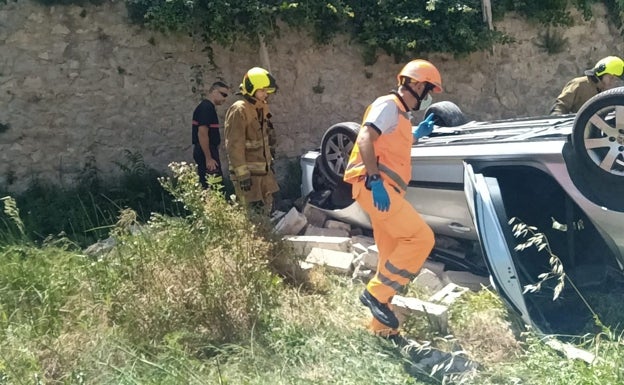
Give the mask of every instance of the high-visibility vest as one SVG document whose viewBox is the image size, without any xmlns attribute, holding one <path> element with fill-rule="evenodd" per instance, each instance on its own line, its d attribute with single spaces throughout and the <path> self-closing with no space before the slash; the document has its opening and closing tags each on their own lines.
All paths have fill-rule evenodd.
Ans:
<svg viewBox="0 0 624 385">
<path fill-rule="evenodd" d="M 396 128 L 391 132 L 382 133 L 373 144 L 374 150 L 377 157 L 379 170 L 385 180 L 392 181 L 391 183 L 404 192 L 406 189 L 411 177 L 411 151 L 413 140 L 411 123 L 409 116 L 402 103 L 395 94 L 391 94 L 378 98 L 376 102 L 386 99 L 392 100 L 398 107 L 399 111 L 398 123 Z M 366 176 L 366 170 L 357 143 L 356 143 L 351 153 L 347 167 L 343 178 L 345 182 L 354 183 Z M 362 125 L 367 121 L 367 116 L 371 106 L 369 106 L 364 116 Z"/>
</svg>

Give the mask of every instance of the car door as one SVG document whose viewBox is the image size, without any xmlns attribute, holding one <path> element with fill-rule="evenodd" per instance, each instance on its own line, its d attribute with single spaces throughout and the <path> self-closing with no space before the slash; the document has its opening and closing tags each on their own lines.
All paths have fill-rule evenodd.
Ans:
<svg viewBox="0 0 624 385">
<path fill-rule="evenodd" d="M 497 180 L 474 172 L 471 165 L 464 161 L 464 188 L 469 210 L 473 220 L 487 266 L 490 272 L 490 279 L 499 293 L 512 309 L 516 311 L 526 324 L 536 327 L 529 314 L 518 272 L 514 263 L 515 247 L 514 239 L 508 224 L 508 219 L 506 214 Z"/>
<path fill-rule="evenodd" d="M 452 150 L 444 147 L 429 148 L 425 146 L 412 148 L 412 173 L 406 194 L 406 198 L 419 213 L 436 234 L 476 241 L 477 237 L 466 204 L 466 200 L 464 195 L 462 158 L 454 154 Z"/>
</svg>

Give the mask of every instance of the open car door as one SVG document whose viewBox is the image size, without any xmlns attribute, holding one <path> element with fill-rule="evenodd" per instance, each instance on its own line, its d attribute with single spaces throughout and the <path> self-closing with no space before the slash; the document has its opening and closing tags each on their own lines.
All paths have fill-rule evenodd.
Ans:
<svg viewBox="0 0 624 385">
<path fill-rule="evenodd" d="M 464 189 L 470 213 L 473 219 L 484 257 L 489 270 L 492 283 L 502 297 L 507 303 L 522 319 L 527 325 L 536 326 L 531 319 L 523 293 L 523 288 L 514 262 L 515 248 L 515 241 L 508 224 L 508 220 L 503 203 L 499 186 L 496 178 L 486 177 L 481 174 L 475 174 L 471 165 L 464 162 Z"/>
</svg>

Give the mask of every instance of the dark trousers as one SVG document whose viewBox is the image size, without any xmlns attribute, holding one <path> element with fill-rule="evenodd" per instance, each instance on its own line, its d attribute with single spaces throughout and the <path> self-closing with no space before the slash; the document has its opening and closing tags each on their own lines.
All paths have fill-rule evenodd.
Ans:
<svg viewBox="0 0 624 385">
<path fill-rule="evenodd" d="M 195 144 L 193 151 L 193 157 L 197 165 L 197 170 L 200 182 L 203 188 L 206 189 L 209 187 L 205 177 L 208 175 L 212 175 L 216 177 L 223 177 L 219 155 L 218 146 L 209 145 L 211 157 L 216 160 L 218 165 L 215 171 L 208 171 L 206 168 L 206 162 L 204 152 L 199 144 Z M 223 185 L 222 181 L 220 185 Z"/>
</svg>

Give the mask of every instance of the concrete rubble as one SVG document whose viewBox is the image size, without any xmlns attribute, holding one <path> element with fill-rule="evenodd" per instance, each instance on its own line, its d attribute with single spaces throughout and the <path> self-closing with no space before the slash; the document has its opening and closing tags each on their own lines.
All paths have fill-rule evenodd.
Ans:
<svg viewBox="0 0 624 385">
<path fill-rule="evenodd" d="M 363 231 L 346 223 L 328 218 L 326 213 L 310 204 L 305 204 L 300 212 L 294 207 L 279 219 L 274 229 L 284 240 L 292 245 L 294 253 L 302 257 L 301 266 L 308 269 L 316 265 L 324 266 L 337 273 L 350 275 L 354 278 L 368 279 L 375 274 L 378 262 L 378 249 L 372 236 L 362 235 Z M 444 263 L 427 260 L 412 284 L 422 287 L 435 294 L 427 301 L 407 297 L 395 296 L 393 305 L 404 319 L 411 313 L 425 314 L 439 332 L 445 332 L 447 327 L 446 308 L 456 299 L 468 290 L 477 291 L 490 285 L 489 279 L 466 271 L 448 271 Z M 447 255 L 455 255 L 459 258 L 464 258 L 464 253 L 456 251 L 457 242 L 451 239 L 436 238 L 436 245 L 442 247 Z"/>
<path fill-rule="evenodd" d="M 319 265 L 338 274 L 350 275 L 354 279 L 369 280 L 376 272 L 379 252 L 373 237 L 365 235 L 363 230 L 345 223 L 327 218 L 327 214 L 307 203 L 300 212 L 294 208 L 280 218 L 274 230 L 282 236 L 285 241 L 291 244 L 295 254 L 301 257 L 300 266 L 307 270 Z M 448 271 L 444 263 L 427 260 L 412 284 L 425 288 L 433 294 L 426 300 L 410 297 L 395 295 L 392 301 L 393 310 L 402 324 L 409 316 L 418 315 L 426 318 L 433 329 L 443 335 L 448 334 L 448 307 L 463 294 L 470 290 L 477 291 L 490 284 L 488 279 L 465 271 Z M 402 339 L 401 347 L 409 356 L 412 363 L 411 369 L 427 376 L 444 379 L 455 376 L 471 375 L 476 369 L 477 365 L 456 353 L 449 353 L 430 348 L 417 348 L 418 343 L 412 340 Z M 453 249 L 456 245 L 453 240 L 443 240 L 438 243 L 436 237 L 436 245 L 445 248 Z M 450 251 L 445 254 L 457 255 L 459 259 L 464 257 L 463 253 Z"/>
</svg>

